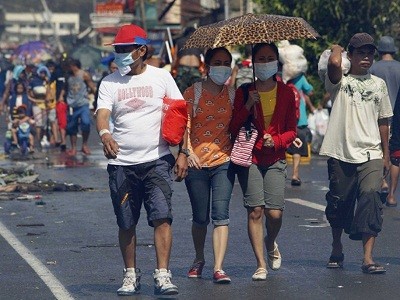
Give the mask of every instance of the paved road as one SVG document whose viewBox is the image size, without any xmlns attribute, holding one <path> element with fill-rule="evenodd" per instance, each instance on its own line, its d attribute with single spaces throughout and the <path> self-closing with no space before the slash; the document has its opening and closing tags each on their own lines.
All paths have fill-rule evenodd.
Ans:
<svg viewBox="0 0 400 300">
<path fill-rule="evenodd" d="M 229 243 L 224 268 L 233 280 L 231 285 L 217 285 L 212 283 L 212 258 L 211 235 L 207 236 L 206 253 L 206 262 L 203 279 L 188 279 L 185 274 L 194 257 L 194 252 L 190 234 L 191 220 L 191 210 L 184 183 L 175 183 L 173 203 L 175 220 L 173 224 L 174 236 L 171 264 L 173 279 L 180 289 L 179 299 L 399 299 L 398 279 L 400 275 L 400 259 L 398 233 L 400 218 L 399 208 L 384 208 L 384 229 L 377 241 L 375 259 L 387 267 L 387 274 L 374 276 L 362 274 L 360 269 L 362 253 L 361 243 L 344 238 L 345 266 L 343 270 L 329 270 L 325 268 L 330 251 L 330 230 L 324 218 L 324 197 L 328 185 L 325 158 L 314 156 L 310 164 L 301 166 L 302 187 L 292 187 L 287 180 L 286 205 L 283 227 L 278 240 L 283 258 L 282 268 L 278 271 L 270 271 L 267 282 L 252 282 L 251 276 L 255 269 L 255 260 L 248 240 L 246 228 L 246 213 L 242 205 L 239 185 L 235 185 L 231 205 L 231 219 Z M 116 291 L 122 281 L 122 261 L 117 244 L 117 230 L 107 187 L 106 162 L 94 133 L 91 141 L 93 154 L 87 158 L 79 154 L 74 160 L 58 154 L 51 154 L 47 164 L 43 157 L 31 161 L 43 180 L 51 179 L 64 182 L 76 183 L 93 189 L 86 192 L 56 192 L 42 195 L 45 205 L 40 205 L 34 200 L 0 201 L 0 299 L 117 299 Z M 140 295 L 125 299 L 155 299 L 151 274 L 155 266 L 152 230 L 147 225 L 143 214 L 138 227 L 138 265 L 142 270 L 142 291 Z M 8 160 L 1 160 L 0 164 L 9 164 Z"/>
</svg>

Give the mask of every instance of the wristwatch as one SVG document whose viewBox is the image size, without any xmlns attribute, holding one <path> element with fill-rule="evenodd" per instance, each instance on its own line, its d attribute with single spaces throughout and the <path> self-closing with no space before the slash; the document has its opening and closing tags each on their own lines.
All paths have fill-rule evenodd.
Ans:
<svg viewBox="0 0 400 300">
<path fill-rule="evenodd" d="M 190 152 L 189 149 L 185 149 L 181 148 L 183 149 L 179 149 L 179 153 L 182 153 L 186 155 L 186 157 L 189 157 L 190 156 Z"/>
</svg>

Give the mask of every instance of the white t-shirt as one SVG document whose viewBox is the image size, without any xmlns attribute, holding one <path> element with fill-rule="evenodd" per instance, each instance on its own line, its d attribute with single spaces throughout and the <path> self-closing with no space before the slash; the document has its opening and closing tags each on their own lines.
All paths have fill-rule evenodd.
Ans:
<svg viewBox="0 0 400 300">
<path fill-rule="evenodd" d="M 353 75 L 342 76 L 340 83 L 333 84 L 327 75 L 325 81 L 325 89 L 330 93 L 333 104 L 327 131 L 324 138 L 320 151 L 320 155 L 326 155 L 348 163 L 362 163 L 369 160 L 382 158 L 381 140 L 378 123 L 378 119 L 388 118 L 393 115 L 386 84 L 383 80 L 371 74 L 361 76 Z"/>
<path fill-rule="evenodd" d="M 164 96 L 173 99 L 182 100 L 183 97 L 170 73 L 166 70 L 147 65 L 145 70 L 142 74 L 131 76 L 127 75 L 121 76 L 119 72 L 115 72 L 105 77 L 102 81 L 99 89 L 97 110 L 102 109 L 107 109 L 111 111 L 111 117 L 114 121 L 113 137 L 119 146 L 119 152 L 116 159 L 110 159 L 108 163 L 118 165 L 133 165 L 156 160 L 161 157 L 170 153 L 169 146 L 163 139 L 161 135 L 162 106 Z"/>
</svg>

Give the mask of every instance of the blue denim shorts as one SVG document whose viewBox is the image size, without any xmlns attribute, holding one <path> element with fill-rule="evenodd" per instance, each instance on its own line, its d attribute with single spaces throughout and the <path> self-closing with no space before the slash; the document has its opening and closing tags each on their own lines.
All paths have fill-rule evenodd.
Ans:
<svg viewBox="0 0 400 300">
<path fill-rule="evenodd" d="M 237 175 L 243 194 L 244 205 L 246 208 L 253 207 L 262 206 L 266 208 L 284 210 L 285 204 L 284 198 L 285 182 L 287 175 L 287 164 L 285 160 L 280 160 L 267 167 L 263 167 L 252 164 L 249 168 L 243 167 L 237 168 Z"/>
<path fill-rule="evenodd" d="M 189 168 L 188 176 L 185 178 L 185 182 L 191 203 L 193 218 L 193 223 L 198 226 L 207 226 L 210 222 L 210 210 L 211 212 L 212 224 L 219 226 L 229 224 L 229 205 L 235 177 L 230 161 L 215 167 L 203 168 L 199 170 L 194 168 Z"/>
<path fill-rule="evenodd" d="M 73 108 L 73 114 L 68 116 L 67 125 L 66 130 L 68 135 L 76 135 L 78 132 L 78 126 L 80 125 L 82 133 L 83 132 L 89 132 L 91 123 L 89 105 L 84 105 L 79 107 Z"/>
<path fill-rule="evenodd" d="M 155 161 L 130 166 L 108 165 L 107 170 L 109 174 L 109 180 L 110 192 L 115 214 L 117 219 L 117 223 L 120 228 L 126 230 L 131 228 L 137 224 L 140 216 L 141 207 L 143 203 L 147 213 L 147 220 L 149 225 L 153 227 L 153 221 L 161 219 L 169 219 L 172 224 L 172 209 L 171 205 L 172 187 L 173 182 L 172 175 L 172 170 L 175 160 L 171 153 Z"/>
</svg>

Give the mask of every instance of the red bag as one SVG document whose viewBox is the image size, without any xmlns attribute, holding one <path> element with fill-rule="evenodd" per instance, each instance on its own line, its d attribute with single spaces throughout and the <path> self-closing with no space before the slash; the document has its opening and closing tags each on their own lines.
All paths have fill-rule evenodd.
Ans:
<svg viewBox="0 0 400 300">
<path fill-rule="evenodd" d="M 188 119 L 187 104 L 185 100 L 177 100 L 164 97 L 162 111 L 163 111 L 162 126 L 162 136 L 164 140 L 168 142 L 171 146 L 175 146 L 179 144 L 182 140 L 186 129 Z"/>
</svg>

